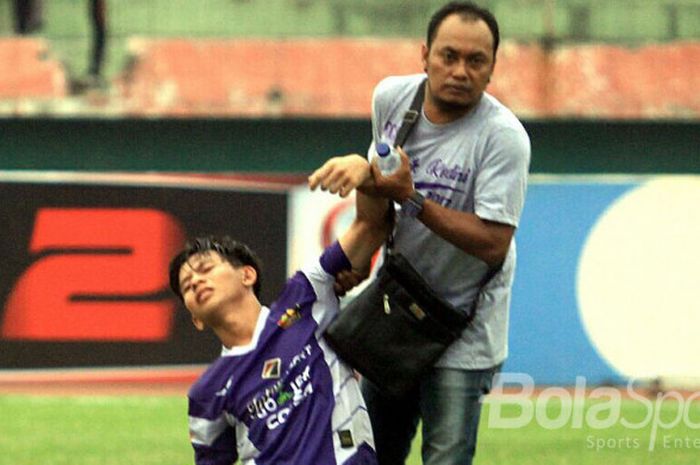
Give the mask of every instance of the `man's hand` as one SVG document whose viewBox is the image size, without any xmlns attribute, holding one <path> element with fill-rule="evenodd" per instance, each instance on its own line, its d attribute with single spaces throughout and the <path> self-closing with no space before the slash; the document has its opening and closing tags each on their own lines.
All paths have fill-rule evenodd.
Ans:
<svg viewBox="0 0 700 465">
<path fill-rule="evenodd" d="M 308 183 L 311 190 L 315 190 L 319 185 L 322 190 L 345 197 L 354 189 L 360 186 L 371 183 L 372 176 L 369 164 L 365 158 L 357 154 L 351 154 L 344 156 L 334 157 L 329 160 L 321 167 L 315 171 L 308 179 Z"/>
<path fill-rule="evenodd" d="M 410 197 L 414 190 L 409 158 L 401 147 L 396 147 L 399 153 L 402 161 L 401 166 L 392 174 L 388 176 L 382 176 L 375 159 L 371 165 L 371 171 L 374 182 L 368 189 L 359 189 L 369 195 L 385 197 L 399 203 Z"/>
<path fill-rule="evenodd" d="M 369 270 L 364 271 L 352 269 L 354 270 L 347 270 L 339 272 L 336 276 L 336 280 L 334 284 L 334 291 L 338 297 L 342 297 L 349 291 L 366 279 L 369 275 Z"/>
</svg>

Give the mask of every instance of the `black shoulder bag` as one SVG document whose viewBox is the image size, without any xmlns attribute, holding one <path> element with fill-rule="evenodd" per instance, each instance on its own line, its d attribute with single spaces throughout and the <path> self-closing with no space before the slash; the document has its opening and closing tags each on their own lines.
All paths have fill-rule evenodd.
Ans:
<svg viewBox="0 0 700 465">
<path fill-rule="evenodd" d="M 466 313 L 455 308 L 435 292 L 413 267 L 405 257 L 391 251 L 391 237 L 385 249 L 384 263 L 374 280 L 342 310 L 326 330 L 324 335 L 327 342 L 344 361 L 373 383 L 386 394 L 398 397 L 405 395 L 418 384 L 423 374 L 432 367 L 437 360 L 473 320 L 481 291 L 476 298 L 470 312 Z M 419 87 L 409 109 L 406 113 L 396 138 L 395 145 L 403 145 L 419 116 L 424 95 L 425 81 Z M 481 285 L 481 290 L 501 268 L 497 267 L 488 272 Z"/>
</svg>

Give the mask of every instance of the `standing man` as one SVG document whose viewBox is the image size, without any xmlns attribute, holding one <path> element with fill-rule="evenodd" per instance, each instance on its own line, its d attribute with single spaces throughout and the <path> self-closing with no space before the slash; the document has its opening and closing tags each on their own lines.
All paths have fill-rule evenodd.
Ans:
<svg viewBox="0 0 700 465">
<path fill-rule="evenodd" d="M 25 35 L 39 31 L 43 25 L 43 16 L 42 12 L 43 8 L 42 0 L 14 0 L 15 28 L 15 33 Z"/>
<path fill-rule="evenodd" d="M 386 203 L 357 194 L 357 217 L 346 233 L 317 259 L 291 278 L 276 301 L 268 307 L 260 304 L 260 265 L 254 253 L 247 247 L 229 238 L 198 238 L 173 259 L 170 266 L 170 287 L 184 303 L 196 328 L 213 330 L 223 344 L 222 354 L 189 390 L 189 415 L 190 435 L 197 465 L 231 465 L 239 459 L 243 465 L 311 464 L 320 465 L 377 465 L 370 422 L 355 375 L 327 345 L 321 334 L 338 311 L 338 300 L 333 289 L 336 274 L 343 270 L 369 267 L 370 258 L 388 233 L 385 221 Z M 355 184 L 362 184 L 370 174 L 368 163 L 362 156 L 354 155 L 331 160 L 325 165 L 324 176 L 315 175 L 309 180 L 312 187 L 322 183 L 324 188 L 334 192 L 333 178 L 348 171 Z"/>
<path fill-rule="evenodd" d="M 451 2 L 433 14 L 428 26 L 426 43 L 422 48 L 422 61 L 425 74 L 386 78 L 378 84 L 373 95 L 372 120 L 374 141 L 393 141 L 419 86 L 425 86 L 422 111 L 402 150 L 403 170 L 387 178 L 375 174 L 375 194 L 399 205 L 394 235 L 394 250 L 404 255 L 435 290 L 455 306 L 467 312 L 477 303 L 475 320 L 448 350 L 408 399 L 389 398 L 370 383 L 363 381 L 363 391 L 372 422 L 380 465 L 399 465 L 405 462 L 418 422 L 422 420 L 422 456 L 424 465 L 471 464 L 475 451 L 482 396 L 490 390 L 492 379 L 506 358 L 509 307 L 516 257 L 514 235 L 524 203 L 530 157 L 530 143 L 527 133 L 512 112 L 485 91 L 494 71 L 499 40 L 498 23 L 491 13 L 470 2 Z M 500 270 L 481 293 L 481 283 L 490 270 Z M 368 153 L 374 154 L 374 142 Z"/>
<path fill-rule="evenodd" d="M 90 22 L 92 29 L 92 40 L 89 64 L 89 75 L 91 82 L 98 83 L 102 77 L 102 71 L 104 59 L 107 34 L 106 11 L 106 0 L 90 0 L 89 5 L 89 10 Z"/>
</svg>

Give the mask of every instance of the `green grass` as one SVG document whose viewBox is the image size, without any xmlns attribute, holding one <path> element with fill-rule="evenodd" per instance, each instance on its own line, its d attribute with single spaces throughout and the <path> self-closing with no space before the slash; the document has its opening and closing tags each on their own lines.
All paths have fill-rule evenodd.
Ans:
<svg viewBox="0 0 700 465">
<path fill-rule="evenodd" d="M 657 427 L 654 434 L 653 417 L 658 414 L 659 424 L 672 425 L 679 411 L 678 406 L 683 404 L 666 401 L 657 409 L 655 404 L 647 405 L 637 400 L 623 399 L 618 415 L 604 403 L 588 400 L 581 408 L 581 422 L 577 424 L 573 414 L 561 416 L 562 408 L 558 402 L 552 401 L 547 404 L 546 417 L 552 420 L 562 418 L 563 426 L 551 428 L 552 423 L 545 419 L 538 420 L 534 417 L 526 427 L 515 429 L 489 428 L 489 408 L 484 409 L 476 464 L 480 465 L 506 463 L 527 465 L 574 464 L 578 465 L 599 464 L 631 465 L 648 464 L 696 464 L 700 448 L 700 410 L 700 405 L 693 403 L 688 408 L 689 421 L 687 426 L 682 420 L 672 428 Z M 502 418 L 517 418 L 523 410 L 514 405 L 506 405 Z M 610 424 L 603 428 L 596 429 L 596 417 L 599 421 L 611 419 Z M 632 425 L 645 426 L 633 428 L 623 426 L 622 418 Z M 686 441 L 695 441 L 695 445 L 688 445 Z"/>
<path fill-rule="evenodd" d="M 0 465 L 117 465 L 136 464 L 140 465 L 181 464 L 191 463 L 191 448 L 188 442 L 186 399 L 174 397 L 61 397 L 5 396 L 0 399 Z"/>
<path fill-rule="evenodd" d="M 96 396 L 92 397 L 51 397 L 10 395 L 0 397 L 0 465 L 132 465 L 175 465 L 192 463 L 192 454 L 187 435 L 186 402 L 183 398 L 167 396 L 125 397 Z M 563 427 L 548 429 L 535 419 L 522 428 L 504 429 L 489 427 L 489 404 L 483 412 L 476 465 L 502 464 L 517 465 L 658 464 L 675 465 L 696 463 L 700 448 L 700 408 L 696 403 L 689 410 L 689 420 L 697 425 L 681 423 L 670 429 L 658 428 L 653 452 L 648 450 L 652 433 L 651 424 L 639 429 L 624 428 L 618 421 L 609 428 L 593 429 L 586 420 L 580 429 L 573 426 L 573 421 L 567 421 Z M 634 423 L 642 423 L 650 410 L 639 401 L 624 400 L 620 417 Z M 677 413 L 677 404 L 666 402 L 660 410 L 660 420 L 670 424 Z M 420 465 L 420 438 L 416 438 L 408 465 Z M 506 405 L 501 418 L 517 418 L 521 412 L 516 405 Z M 553 419 L 560 415 L 561 409 L 557 403 L 551 402 L 546 411 L 547 417 Z M 584 415 L 592 415 L 590 408 L 595 404 L 589 401 L 585 406 Z M 598 412 L 599 418 L 608 418 L 611 412 Z"/>
</svg>

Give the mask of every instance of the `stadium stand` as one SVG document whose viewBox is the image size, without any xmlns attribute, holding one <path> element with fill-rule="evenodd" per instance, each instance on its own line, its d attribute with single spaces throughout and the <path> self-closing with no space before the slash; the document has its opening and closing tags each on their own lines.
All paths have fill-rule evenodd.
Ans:
<svg viewBox="0 0 700 465">
<path fill-rule="evenodd" d="M 574 45 L 562 46 L 548 52 L 540 46 L 505 43 L 500 53 L 495 76 L 490 91 L 500 98 L 518 114 L 529 117 L 564 117 L 637 119 L 650 118 L 697 118 L 700 113 L 700 95 L 697 91 L 700 80 L 700 44 L 689 42 L 629 47 L 606 45 Z"/>
<path fill-rule="evenodd" d="M 408 39 L 258 40 L 220 40 L 146 39 L 132 40 L 133 64 L 118 84 L 124 94 L 126 111 L 133 114 L 279 116 L 289 115 L 367 117 L 370 109 L 370 98 L 374 85 L 385 75 L 420 72 L 420 41 Z M 490 91 L 521 115 L 531 117 L 658 118 L 697 116 L 700 112 L 700 43 L 682 43 L 651 45 L 635 48 L 607 45 L 561 46 L 549 51 L 541 46 L 506 42 L 500 52 L 496 73 Z"/>
<path fill-rule="evenodd" d="M 10 2 L 0 2 L 0 114 L 69 114 L 254 117 L 263 116 L 367 117 L 372 87 L 384 75 L 420 72 L 419 47 L 424 35 L 425 19 L 443 0 L 246 0 L 165 0 L 110 2 L 104 85 L 80 88 L 88 58 L 89 31 L 83 2 L 55 0 L 45 3 L 42 31 L 25 39 L 14 39 L 12 33 Z M 697 118 L 700 112 L 697 94 L 700 27 L 700 0 L 627 0 L 620 2 L 600 0 L 478 0 L 497 14 L 505 40 L 490 90 L 523 117 L 646 118 Z M 47 95 L 65 97 L 62 103 L 50 104 Z"/>
<path fill-rule="evenodd" d="M 134 54 L 133 65 L 122 81 L 129 112 L 184 114 L 234 114 L 248 116 L 273 115 L 368 116 L 372 88 L 387 72 L 408 73 L 421 71 L 419 49 L 413 40 L 330 39 L 326 40 L 232 40 L 134 39 L 129 46 Z"/>
</svg>

